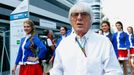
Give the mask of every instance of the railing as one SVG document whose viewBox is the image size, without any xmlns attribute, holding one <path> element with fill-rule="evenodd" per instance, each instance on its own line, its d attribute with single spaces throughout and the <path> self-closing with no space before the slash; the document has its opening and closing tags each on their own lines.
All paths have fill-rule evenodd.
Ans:
<svg viewBox="0 0 134 75">
<path fill-rule="evenodd" d="M 2 72 L 3 72 L 3 67 L 4 65 L 3 65 L 4 61 L 8 61 L 9 64 L 8 65 L 10 65 L 10 57 L 9 57 L 9 54 L 10 52 L 8 52 L 9 50 L 7 50 L 7 46 L 6 46 L 7 41 L 10 41 L 6 39 L 7 36 L 6 34 L 9 33 L 9 30 L 8 31 L 0 31 L 0 32 L 2 34 L 1 36 L 4 38 L 2 40 L 3 41 L 2 44 L 3 44 L 2 50 L 0 50 L 1 51 L 1 55 L 0 55 L 1 57 L 0 60 L 1 62 L 0 62 L 0 75 L 2 75 Z M 7 57 L 7 60 L 4 59 L 5 58 L 5 56 Z M 9 36 L 9 35 L 8 35 Z M 1 42 L 0 43 L 1 43 Z M 9 48 L 10 49 L 10 48 Z M 6 65 L 7 65 L 7 64 Z M 9 67 L 8 68 L 9 68 Z"/>
</svg>

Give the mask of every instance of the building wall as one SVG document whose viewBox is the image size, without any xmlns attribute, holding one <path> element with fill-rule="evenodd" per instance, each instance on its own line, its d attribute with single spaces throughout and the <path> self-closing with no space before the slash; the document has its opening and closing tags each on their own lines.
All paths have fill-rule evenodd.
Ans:
<svg viewBox="0 0 134 75">
<path fill-rule="evenodd" d="M 38 0 L 30 0 L 30 4 L 38 7 L 43 9 L 54 13 L 65 17 L 67 18 L 68 16 L 68 10 L 63 9 L 51 3 L 44 0 L 36 1 Z M 55 3 L 58 3 L 56 0 L 55 1 Z"/>
</svg>

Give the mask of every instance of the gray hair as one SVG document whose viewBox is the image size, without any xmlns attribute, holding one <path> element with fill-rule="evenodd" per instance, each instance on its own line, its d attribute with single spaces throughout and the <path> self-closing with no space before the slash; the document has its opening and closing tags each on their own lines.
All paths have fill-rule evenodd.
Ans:
<svg viewBox="0 0 134 75">
<path fill-rule="evenodd" d="M 91 20 L 90 21 L 91 25 L 93 21 L 93 12 L 90 4 L 85 2 L 79 2 L 77 3 L 70 8 L 68 18 L 69 16 L 69 21 L 71 18 L 71 14 L 75 12 L 76 12 L 76 10 L 80 11 L 81 12 L 85 12 L 89 14 Z"/>
</svg>

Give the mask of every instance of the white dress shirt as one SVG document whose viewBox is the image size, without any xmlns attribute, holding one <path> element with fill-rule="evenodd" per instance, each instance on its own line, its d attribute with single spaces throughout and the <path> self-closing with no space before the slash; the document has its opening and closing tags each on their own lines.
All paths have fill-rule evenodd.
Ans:
<svg viewBox="0 0 134 75">
<path fill-rule="evenodd" d="M 86 58 L 85 56 L 81 50 L 81 49 L 75 39 L 76 38 L 76 34 L 72 34 L 63 40 L 59 45 L 56 50 L 56 54 L 53 67 L 50 72 L 50 75 L 123 75 L 123 73 L 116 56 L 112 45 L 108 38 L 105 37 L 97 34 L 90 31 L 88 31 L 84 36 L 86 39 L 86 43 L 85 48 L 87 56 Z"/>
</svg>

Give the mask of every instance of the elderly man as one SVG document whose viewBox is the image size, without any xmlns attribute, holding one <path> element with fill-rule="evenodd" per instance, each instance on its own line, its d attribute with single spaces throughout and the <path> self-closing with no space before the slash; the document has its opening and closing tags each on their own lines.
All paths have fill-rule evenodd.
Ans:
<svg viewBox="0 0 134 75">
<path fill-rule="evenodd" d="M 90 28 L 92 23 L 93 16 L 92 15 L 92 11 L 89 4 L 81 2 L 76 4 L 70 9 L 69 14 L 69 18 L 72 26 L 74 30 L 74 33 L 73 33 L 62 41 L 61 42 L 57 48 L 56 51 L 56 56 L 55 58 L 53 67 L 51 71 L 50 70 L 50 75 L 123 75 L 122 72 L 121 68 L 117 59 L 112 45 L 108 38 L 102 36 L 95 33 L 91 32 Z"/>
</svg>

